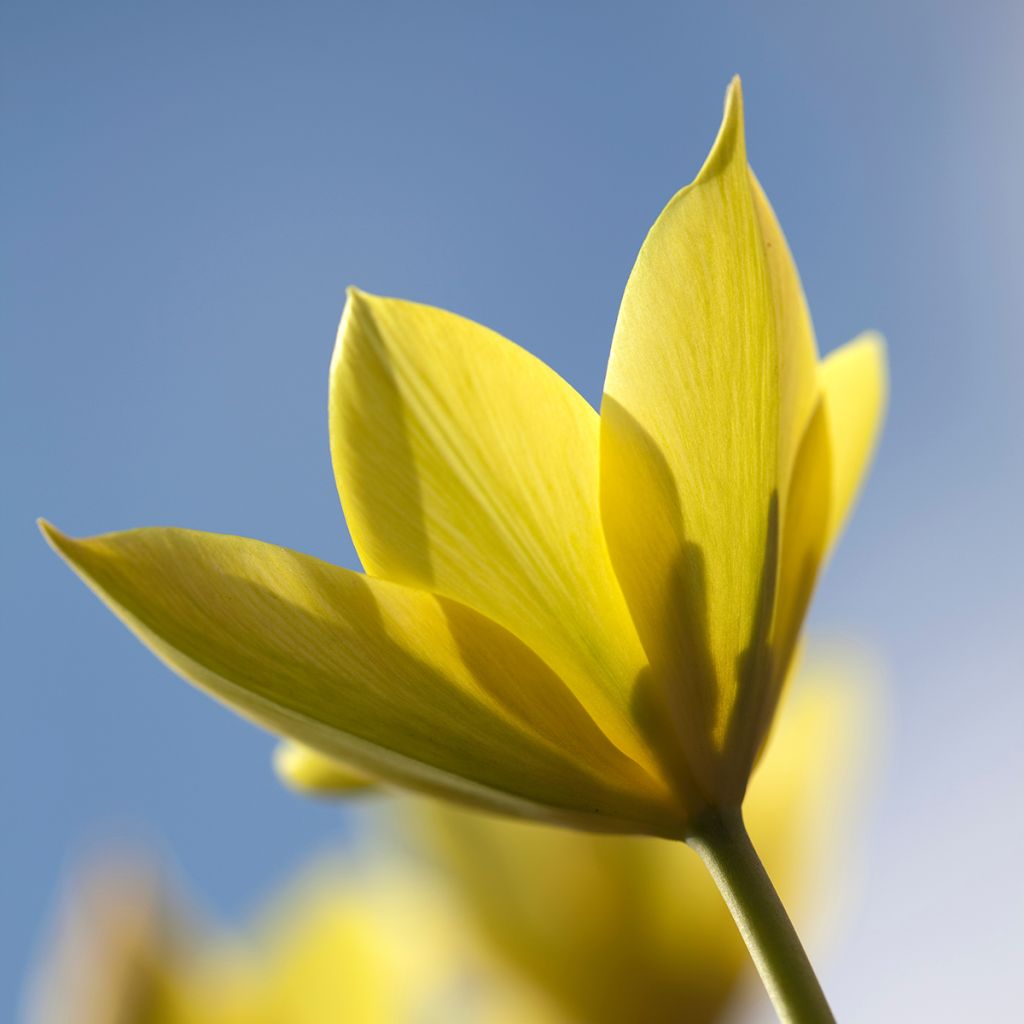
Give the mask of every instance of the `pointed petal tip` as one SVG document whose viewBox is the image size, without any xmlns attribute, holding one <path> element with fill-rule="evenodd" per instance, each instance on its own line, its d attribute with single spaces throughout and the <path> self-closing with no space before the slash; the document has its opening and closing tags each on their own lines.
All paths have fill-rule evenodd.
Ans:
<svg viewBox="0 0 1024 1024">
<path fill-rule="evenodd" d="M 72 539 L 66 535 L 55 526 L 43 517 L 36 518 L 36 524 L 46 542 L 58 553 L 63 553 L 64 548 L 70 543 Z"/>
<path fill-rule="evenodd" d="M 728 129 L 733 133 L 739 133 L 741 143 L 743 139 L 744 115 L 744 106 L 742 84 L 739 76 L 735 75 L 728 86 L 722 124 L 722 131 Z"/>
<path fill-rule="evenodd" d="M 341 320 L 342 328 L 355 315 L 367 310 L 380 303 L 389 301 L 383 297 L 367 291 L 355 285 L 349 284 L 345 290 L 345 302 Z"/>
<path fill-rule="evenodd" d="M 368 291 L 355 285 L 347 285 L 346 290 L 346 308 L 350 307 L 363 308 L 381 304 L 402 302 L 402 300 Z"/>
<path fill-rule="evenodd" d="M 339 327 L 338 338 L 339 343 L 343 336 L 355 323 L 364 321 L 365 318 L 373 318 L 375 314 L 389 307 L 412 305 L 402 300 L 373 293 L 350 284 L 346 289 L 346 299 Z"/>
<path fill-rule="evenodd" d="M 345 290 L 345 302 L 343 308 L 339 330 L 339 336 L 344 330 L 347 324 L 359 307 L 365 304 L 368 297 L 367 294 L 355 285 L 348 285 Z"/>
<path fill-rule="evenodd" d="M 342 358 L 346 338 L 351 332 L 354 326 L 366 313 L 377 297 L 365 291 L 354 285 L 348 285 L 346 289 L 346 299 L 342 312 L 336 337 L 335 345 L 332 356 L 332 367 Z M 330 377 L 333 384 L 334 375 L 332 370 Z"/>
<path fill-rule="evenodd" d="M 346 300 L 346 305 L 355 304 L 359 304 L 375 297 L 369 293 L 355 285 L 350 284 L 345 288 Z"/>
<path fill-rule="evenodd" d="M 717 134 L 710 151 L 693 184 L 696 185 L 706 181 L 725 170 L 736 157 L 746 163 L 745 137 L 742 86 L 738 75 L 733 77 L 727 90 L 723 117 Z"/>
</svg>

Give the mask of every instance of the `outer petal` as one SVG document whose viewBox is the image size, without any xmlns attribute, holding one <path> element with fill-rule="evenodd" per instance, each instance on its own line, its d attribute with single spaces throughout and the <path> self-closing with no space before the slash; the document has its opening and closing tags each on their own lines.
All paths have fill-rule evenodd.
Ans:
<svg viewBox="0 0 1024 1024">
<path fill-rule="evenodd" d="M 763 657 L 774 591 L 778 542 L 779 415 L 780 403 L 778 323 L 772 278 L 746 159 L 739 83 L 733 82 L 718 138 L 696 181 L 671 201 L 648 234 L 626 288 L 615 332 L 602 409 L 601 501 L 613 561 L 653 667 L 678 695 L 681 726 L 697 772 L 718 799 L 737 799 L 745 780 L 723 793 L 720 760 L 740 693 L 764 676 Z"/>
<path fill-rule="evenodd" d="M 820 377 L 827 413 L 832 455 L 832 497 L 829 533 L 829 544 L 833 543 L 845 523 L 877 444 L 888 398 L 888 374 L 884 339 L 875 332 L 866 332 L 830 354 L 821 365 Z"/>
<path fill-rule="evenodd" d="M 751 754 L 767 734 L 782 685 L 789 673 L 799 633 L 812 596 L 818 573 L 846 518 L 877 441 L 884 411 L 887 388 L 884 344 L 878 335 L 865 334 L 832 353 L 820 367 L 820 398 L 804 434 L 790 480 L 782 536 L 779 579 L 772 636 L 773 685 L 761 695 L 757 714 L 752 717 Z"/>
<path fill-rule="evenodd" d="M 505 626 L 541 655 L 567 683 L 616 745 L 654 772 L 652 756 L 635 732 L 630 706 L 635 682 L 646 662 L 607 553 L 601 525 L 598 496 L 598 415 L 565 381 L 533 356 L 485 327 L 439 309 L 352 292 L 342 319 L 331 375 L 330 417 L 332 454 L 340 497 L 356 548 L 369 574 L 429 589 L 465 603 Z"/>
<path fill-rule="evenodd" d="M 818 402 L 806 429 L 794 463 L 785 509 L 780 555 L 779 575 L 770 645 L 771 678 L 757 692 L 745 720 L 747 728 L 736 754 L 750 768 L 767 737 L 784 684 L 790 676 L 801 628 L 827 547 L 832 495 L 832 460 L 826 408 L 823 397 Z"/>
<path fill-rule="evenodd" d="M 472 610 L 444 598 L 342 569 L 290 551 L 251 540 L 170 529 L 137 530 L 78 541 L 44 524 L 47 539 L 134 633 L 170 666 L 203 689 L 260 724 L 375 775 L 509 813 L 610 830 L 667 829 L 670 815 L 650 780 L 602 734 L 555 674 L 513 635 Z"/>
</svg>

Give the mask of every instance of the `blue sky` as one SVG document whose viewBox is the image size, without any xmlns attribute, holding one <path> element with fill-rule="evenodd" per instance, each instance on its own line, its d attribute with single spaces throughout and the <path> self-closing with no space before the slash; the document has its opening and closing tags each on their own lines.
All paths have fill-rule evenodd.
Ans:
<svg viewBox="0 0 1024 1024">
<path fill-rule="evenodd" d="M 270 776 L 269 739 L 171 677 L 63 568 L 37 537 L 33 519 L 43 514 L 74 534 L 161 523 L 256 536 L 355 567 L 330 474 L 326 429 L 326 371 L 346 284 L 442 305 L 485 322 L 539 354 L 596 403 L 620 292 L 643 234 L 667 198 L 694 175 L 714 135 L 729 76 L 744 76 L 750 154 L 796 253 L 824 351 L 871 326 L 890 338 L 892 409 L 876 470 L 813 608 L 811 635 L 860 642 L 885 666 L 890 693 L 889 750 L 864 840 L 864 894 L 824 971 L 833 1000 L 849 1019 L 954 1019 L 1006 1009 L 1019 964 L 1024 834 L 1021 818 L 1021 542 L 1024 211 L 1024 14 L 1017 4 L 562 4 L 80 4 L 11 0 L 0 11 L 2 270 L 0 406 L 6 484 L 0 506 L 6 732 L 0 751 L 0 1005 L 12 1005 L 63 871 L 88 846 L 117 835 L 159 844 L 211 905 L 232 916 L 346 827 L 339 813 L 286 795 Z"/>
</svg>

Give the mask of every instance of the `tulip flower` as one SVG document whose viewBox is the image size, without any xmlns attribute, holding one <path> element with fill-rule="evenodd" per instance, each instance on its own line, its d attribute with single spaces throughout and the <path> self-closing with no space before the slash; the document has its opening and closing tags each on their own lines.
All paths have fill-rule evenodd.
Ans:
<svg viewBox="0 0 1024 1024">
<path fill-rule="evenodd" d="M 747 162 L 739 81 L 730 88 L 720 132 L 698 177 L 671 200 L 650 231 L 627 283 L 615 329 L 600 416 L 561 378 L 521 348 L 469 320 L 429 307 L 350 291 L 331 368 L 329 412 L 332 460 L 346 520 L 366 573 L 356 573 L 257 541 L 171 529 L 135 530 L 76 541 L 43 524 L 49 541 L 122 620 L 172 668 L 251 719 L 320 753 L 379 777 L 479 807 L 577 828 L 685 839 L 701 853 L 727 898 L 781 1013 L 796 1019 L 831 1019 L 809 965 L 741 824 L 740 809 L 752 767 L 768 735 L 819 569 L 847 514 L 874 445 L 886 395 L 881 339 L 865 334 L 820 362 L 797 272 L 779 225 Z"/>
</svg>

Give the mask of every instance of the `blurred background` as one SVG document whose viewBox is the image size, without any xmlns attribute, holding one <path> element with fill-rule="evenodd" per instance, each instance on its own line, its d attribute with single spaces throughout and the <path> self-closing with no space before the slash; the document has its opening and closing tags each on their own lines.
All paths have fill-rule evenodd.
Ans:
<svg viewBox="0 0 1024 1024">
<path fill-rule="evenodd" d="M 42 514 L 75 535 L 160 523 L 258 537 L 355 567 L 330 473 L 326 426 L 326 373 L 346 284 L 447 307 L 490 325 L 540 355 L 597 404 L 618 300 L 640 241 L 664 202 L 695 174 L 714 136 L 729 76 L 744 76 L 750 158 L 775 206 L 800 266 L 823 352 L 870 326 L 890 339 L 892 403 L 878 463 L 816 599 L 808 632 L 819 644 L 854 643 L 885 668 L 888 685 L 887 751 L 860 844 L 863 886 L 820 970 L 842 1020 L 1007 1019 L 1021 994 L 1024 834 L 1020 804 L 1024 580 L 1021 538 L 1024 326 L 1024 7 L 1017 3 L 689 4 L 124 4 L 8 0 L 0 9 L 2 271 L 0 407 L 5 479 L 1 507 L 4 734 L 0 759 L 0 1015 L 12 1013 L 66 868 L 94 844 L 124 835 L 166 851 L 202 900 L 229 920 L 351 826 L 340 812 L 287 794 L 270 774 L 270 739 L 170 676 L 46 549 L 33 523 Z"/>
</svg>

